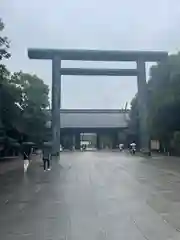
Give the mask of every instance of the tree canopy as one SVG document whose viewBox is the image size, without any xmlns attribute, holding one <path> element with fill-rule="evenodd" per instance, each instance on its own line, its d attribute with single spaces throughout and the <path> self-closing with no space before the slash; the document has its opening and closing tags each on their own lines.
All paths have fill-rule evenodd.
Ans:
<svg viewBox="0 0 180 240">
<path fill-rule="evenodd" d="M 0 18 L 0 106 L 1 112 L 0 119 L 7 136 L 12 137 L 12 133 L 16 132 L 15 137 L 20 141 L 19 137 L 28 140 L 38 143 L 43 140 L 43 136 L 45 131 L 45 126 L 47 119 L 47 115 L 46 110 L 49 106 L 49 89 L 47 85 L 38 76 L 27 73 L 23 73 L 22 71 L 12 73 L 8 70 L 4 64 L 1 64 L 1 60 L 10 57 L 9 48 L 9 39 L 1 34 L 5 26 Z"/>
<path fill-rule="evenodd" d="M 23 72 L 16 73 L 10 74 L 9 75 L 4 82 L 2 86 L 2 117 L 3 123 L 6 128 L 16 127 L 20 131 L 21 131 L 32 141 L 39 142 L 42 137 L 45 130 L 46 118 L 46 109 L 49 105 L 49 101 L 48 97 L 49 89 L 47 85 L 39 78 L 35 75 L 31 75 Z"/>
<path fill-rule="evenodd" d="M 174 138 L 177 139 L 177 131 L 180 131 L 180 53 L 174 55 L 170 55 L 166 62 L 159 63 L 151 68 L 150 73 L 150 78 L 147 84 L 148 90 L 148 101 L 147 105 L 148 111 L 148 124 L 150 133 L 152 138 L 158 139 L 165 145 L 169 147 L 174 140 Z M 137 101 L 138 93 L 132 101 L 130 126 L 138 134 L 138 110 Z"/>
<path fill-rule="evenodd" d="M 4 58 L 9 58 L 10 56 L 10 54 L 8 50 L 9 50 L 10 44 L 9 46 L 9 41 L 7 37 L 2 35 L 2 31 L 4 30 L 4 26 L 5 27 L 3 22 L 1 18 L 0 19 L 0 60 L 2 60 Z"/>
<path fill-rule="evenodd" d="M 14 73 L 11 77 L 11 84 L 13 84 L 19 92 L 18 100 L 17 104 L 21 107 L 23 120 L 25 124 L 24 128 L 26 132 L 30 137 L 32 141 L 34 141 L 39 142 L 43 137 L 43 133 L 44 135 L 46 120 L 47 122 L 46 115 L 46 110 L 48 106 L 49 108 L 49 97 L 48 99 L 49 90 L 48 86 L 39 78 L 35 75 L 31 75 L 26 73 L 18 72 L 19 73 Z"/>
</svg>

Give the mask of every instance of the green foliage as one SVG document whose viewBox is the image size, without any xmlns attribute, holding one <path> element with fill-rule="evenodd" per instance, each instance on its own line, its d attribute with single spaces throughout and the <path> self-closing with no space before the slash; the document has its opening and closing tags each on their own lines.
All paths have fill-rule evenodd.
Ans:
<svg viewBox="0 0 180 240">
<path fill-rule="evenodd" d="M 39 78 L 35 75 L 33 75 L 21 72 L 17 72 L 19 73 L 14 73 L 11 77 L 10 83 L 17 88 L 20 94 L 19 97 L 20 97 L 18 102 L 21 107 L 25 110 L 28 108 L 29 109 L 31 108 L 32 110 L 36 108 L 36 110 L 39 109 L 44 109 L 48 107 L 49 105 L 49 101 L 48 97 L 49 89 L 47 85 Z"/>
<path fill-rule="evenodd" d="M 147 83 L 148 91 L 148 121 L 150 133 L 152 138 L 160 139 L 162 143 L 167 146 L 170 146 L 171 139 L 173 138 L 175 132 L 180 131 L 180 53 L 169 56 L 167 61 L 158 64 L 152 67 L 151 69 L 149 82 Z M 132 102 L 131 117 L 131 122 L 137 124 L 137 114 L 138 110 L 137 101 L 138 94 Z M 136 126 L 136 132 L 137 130 L 137 125 Z"/>
<path fill-rule="evenodd" d="M 0 20 L 0 60 L 2 60 L 4 58 L 8 58 L 10 57 L 10 53 L 8 51 L 10 46 L 9 45 L 9 41 L 7 37 L 6 36 L 2 36 L 1 33 L 2 32 L 4 28 L 4 24 L 1 18 Z"/>
<path fill-rule="evenodd" d="M 30 140 L 38 143 L 43 140 L 43 138 L 45 131 L 45 126 L 47 119 L 46 109 L 49 105 L 49 98 L 48 100 L 49 89 L 47 85 L 39 78 L 35 75 L 26 74 L 22 72 L 14 73 L 11 75 L 4 65 L 0 65 L 0 92 L 1 100 L 0 98 L 1 108 L 1 119 L 6 132 L 9 132 L 15 129 L 24 135 Z"/>
<path fill-rule="evenodd" d="M 8 71 L 5 65 L 1 64 L 0 65 L 0 84 L 5 83 L 8 81 L 9 81 L 10 72 Z"/>
<path fill-rule="evenodd" d="M 138 134 L 139 126 L 139 116 L 138 107 L 137 100 L 137 96 L 136 96 L 132 99 L 131 104 L 130 118 L 129 123 L 129 129 L 130 133 L 134 135 Z"/>
<path fill-rule="evenodd" d="M 27 74 L 29 73 L 17 72 L 13 73 L 9 72 L 5 65 L 0 64 L 0 137 L 1 141 L 5 141 L 6 137 L 12 137 L 18 140 L 23 140 L 32 141 L 38 144 L 42 142 L 46 131 L 46 123 L 48 119 L 47 111 L 46 110 L 49 105 L 49 101 L 48 97 L 49 91 L 48 85 L 44 84 L 43 80 L 35 75 Z M 4 24 L 0 18 L 0 60 L 10 58 L 9 47 L 9 41 L 7 37 L 1 35 L 4 28 Z M 6 136 L 2 138 L 2 131 L 4 136 Z"/>
<path fill-rule="evenodd" d="M 1 110 L 1 119 L 6 129 L 8 129 L 13 123 L 11 122 L 15 121 L 17 114 L 17 107 L 15 104 L 17 96 L 17 94 L 18 94 L 16 89 L 10 82 L 11 75 L 9 71 L 6 69 L 5 65 L 0 64 L 0 92 L 1 100 L 0 98 Z"/>
<path fill-rule="evenodd" d="M 30 140 L 38 143 L 43 140 L 43 136 L 45 131 L 45 125 L 47 120 L 46 109 L 49 105 L 49 98 L 48 100 L 49 89 L 47 85 L 39 78 L 35 75 L 31 75 L 26 73 L 20 72 L 16 73 L 15 73 L 11 76 L 10 83 L 11 86 L 15 87 L 16 91 L 17 92 L 13 94 L 16 96 L 16 101 L 18 105 L 22 110 L 22 112 L 21 116 L 23 120 L 24 124 L 24 132 L 28 135 Z"/>
</svg>

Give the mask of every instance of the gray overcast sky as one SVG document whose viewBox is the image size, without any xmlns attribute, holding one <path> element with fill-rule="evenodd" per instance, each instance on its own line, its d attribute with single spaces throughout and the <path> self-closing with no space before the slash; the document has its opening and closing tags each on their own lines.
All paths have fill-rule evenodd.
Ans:
<svg viewBox="0 0 180 240">
<path fill-rule="evenodd" d="M 178 51 L 180 44 L 180 0 L 153 0 L 149 1 L 143 0 L 53 0 L 49 1 L 39 0 L 1 0 L 1 15 L 6 25 L 5 33 L 11 41 L 11 46 L 12 58 L 6 62 L 9 68 L 13 71 L 23 70 L 25 72 L 35 73 L 51 86 L 51 63 L 48 61 L 41 61 L 29 60 L 27 56 L 27 47 L 57 48 L 76 48 L 99 49 L 132 50 L 166 50 L 170 52 Z M 115 78 L 117 77 L 75 77 L 65 76 L 62 82 L 62 108 L 118 108 L 124 106 L 125 102 L 129 102 L 136 92 L 137 88 L 135 79 L 127 77 Z M 118 63 L 103 63 L 65 62 L 62 66 L 103 67 L 117 67 Z M 127 67 L 132 65 L 119 64 L 119 66 Z"/>
</svg>

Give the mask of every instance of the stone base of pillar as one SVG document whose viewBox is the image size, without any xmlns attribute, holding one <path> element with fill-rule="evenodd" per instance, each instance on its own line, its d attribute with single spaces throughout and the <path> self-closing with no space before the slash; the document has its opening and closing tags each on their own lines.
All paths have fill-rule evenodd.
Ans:
<svg viewBox="0 0 180 240">
<path fill-rule="evenodd" d="M 112 134 L 112 149 L 116 149 L 118 144 L 118 136 L 116 132 Z"/>
<path fill-rule="evenodd" d="M 97 136 L 97 140 L 96 147 L 99 151 L 100 147 L 100 137 L 98 133 Z"/>
<path fill-rule="evenodd" d="M 75 149 L 80 150 L 80 133 L 76 133 L 75 136 Z"/>
</svg>

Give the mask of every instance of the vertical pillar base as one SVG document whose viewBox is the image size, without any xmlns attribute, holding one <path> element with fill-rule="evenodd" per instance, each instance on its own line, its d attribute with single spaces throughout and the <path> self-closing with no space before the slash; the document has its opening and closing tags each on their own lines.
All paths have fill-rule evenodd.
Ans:
<svg viewBox="0 0 180 240">
<path fill-rule="evenodd" d="M 72 136 L 72 149 L 74 152 L 76 145 L 76 138 L 74 133 Z"/>
<path fill-rule="evenodd" d="M 75 136 L 75 149 L 80 150 L 80 133 L 76 133 Z"/>
<path fill-rule="evenodd" d="M 98 151 L 100 148 L 100 140 L 99 133 L 97 133 L 97 140 L 96 147 Z"/>
<path fill-rule="evenodd" d="M 117 148 L 118 140 L 118 136 L 117 132 L 113 132 L 112 135 L 112 141 L 113 145 L 112 143 L 112 149 L 116 149 Z"/>
</svg>

